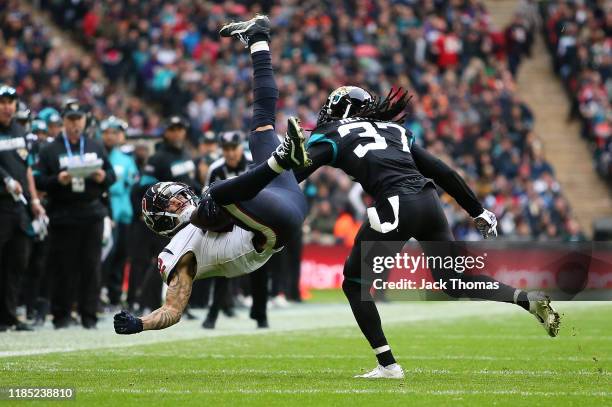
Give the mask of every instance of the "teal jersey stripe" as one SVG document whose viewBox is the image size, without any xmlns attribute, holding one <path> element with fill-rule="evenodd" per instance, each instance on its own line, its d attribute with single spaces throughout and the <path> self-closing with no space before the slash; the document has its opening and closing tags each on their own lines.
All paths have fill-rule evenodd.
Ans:
<svg viewBox="0 0 612 407">
<path fill-rule="evenodd" d="M 332 145 L 333 153 L 332 161 L 328 165 L 335 165 L 337 159 L 338 153 L 338 147 L 336 142 L 327 138 L 325 134 L 317 133 L 313 133 L 309 139 L 306 145 L 306 149 L 312 145 L 319 143 L 328 143 Z"/>
</svg>

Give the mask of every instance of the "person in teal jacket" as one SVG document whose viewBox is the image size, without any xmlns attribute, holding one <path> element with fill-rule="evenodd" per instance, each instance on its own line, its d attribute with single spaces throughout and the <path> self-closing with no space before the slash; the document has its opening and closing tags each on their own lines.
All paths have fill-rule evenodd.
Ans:
<svg viewBox="0 0 612 407">
<path fill-rule="evenodd" d="M 130 196 L 131 190 L 138 177 L 138 170 L 134 158 L 122 152 L 119 145 L 124 138 L 127 127 L 127 123 L 117 117 L 111 116 L 101 123 L 100 127 L 103 143 L 107 151 L 109 160 L 117 176 L 117 181 L 109 188 L 109 197 L 112 216 L 113 232 L 113 247 L 104 262 L 103 268 L 104 276 L 104 285 L 107 290 L 108 300 L 111 306 L 116 306 L 120 305 L 123 278 L 123 274 L 128 255 L 128 241 L 129 227 L 132 221 L 133 211 Z"/>
</svg>

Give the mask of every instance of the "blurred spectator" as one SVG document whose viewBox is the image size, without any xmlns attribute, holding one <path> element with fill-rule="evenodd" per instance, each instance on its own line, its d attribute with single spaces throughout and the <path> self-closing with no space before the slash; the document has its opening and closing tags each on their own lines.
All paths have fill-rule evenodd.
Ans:
<svg viewBox="0 0 612 407">
<path fill-rule="evenodd" d="M 130 198 L 131 190 L 138 175 L 138 171 L 134 158 L 121 151 L 119 147 L 124 143 L 124 135 L 128 124 L 112 115 L 101 123 L 100 128 L 102 135 L 102 139 L 109 161 L 112 166 L 116 176 L 116 182 L 109 187 L 109 194 L 111 211 L 113 246 L 103 265 L 103 281 L 106 288 L 109 302 L 111 306 L 118 307 L 120 303 L 122 290 L 124 268 L 128 257 L 128 249 L 129 227 L 132 222 L 133 214 Z"/>
<path fill-rule="evenodd" d="M 155 134 L 151 121 L 156 121 L 150 114 L 132 109 L 134 98 L 126 97 L 117 83 L 104 74 L 112 74 L 112 69 L 108 69 L 119 56 L 109 53 L 104 60 L 92 55 L 83 55 L 57 38 L 52 38 L 50 29 L 40 21 L 34 20 L 31 15 L 20 7 L 20 2 L 15 0 L 0 1 L 0 20 L 2 27 L 0 58 L 0 82 L 14 84 L 21 98 L 27 105 L 33 114 L 39 113 L 48 124 L 50 136 L 55 137 L 60 130 L 49 123 L 55 123 L 59 115 L 55 110 L 56 115 L 43 114 L 45 108 L 52 107 L 59 108 L 67 97 L 75 98 L 92 107 L 91 112 L 98 121 L 110 115 L 127 118 L 130 125 L 132 134 Z M 66 2 L 68 7 L 64 8 L 61 1 L 53 3 L 63 9 L 62 21 L 74 22 L 87 7 L 86 2 Z M 101 70 L 100 65 L 107 69 Z"/>
<path fill-rule="evenodd" d="M 77 100 L 69 99 L 65 104 L 63 110 L 64 131 L 51 143 L 42 148 L 37 168 L 36 186 L 47 193 L 49 204 L 48 208 L 50 221 L 50 244 L 47 270 L 54 278 L 52 305 L 53 321 L 55 328 L 65 328 L 70 325 L 73 302 L 77 302 L 82 325 L 86 328 L 95 328 L 97 323 L 97 305 L 100 289 L 100 263 L 102 247 L 103 220 L 108 214 L 102 202 L 102 196 L 116 180 L 115 174 L 102 145 L 96 141 L 85 136 L 87 110 Z"/>
<path fill-rule="evenodd" d="M 581 136 L 589 142 L 593 149 L 596 170 L 612 184 L 612 110 L 609 97 L 612 93 L 612 9 L 603 2 L 592 1 L 570 2 L 552 0 L 542 4 L 541 11 L 545 21 L 544 30 L 546 42 L 554 61 L 554 69 L 563 81 L 572 104 L 570 118 L 579 118 L 581 122 Z"/>
<path fill-rule="evenodd" d="M 61 132 L 62 128 L 62 122 L 61 117 L 59 113 L 55 108 L 48 107 L 41 110 L 38 114 L 38 118 L 46 123 L 48 135 L 51 139 L 55 139 Z"/>
<path fill-rule="evenodd" d="M 30 211 L 34 218 L 46 215 L 38 197 L 32 174 L 24 129 L 17 122 L 16 114 L 18 102 L 16 89 L 3 84 L 0 88 L 0 131 L 3 135 L 0 139 L 0 175 L 2 179 L 0 186 L 0 251 L 0 333 L 14 326 L 18 330 L 31 330 L 31 328 L 17 319 L 16 310 L 20 285 L 28 264 L 31 241 L 27 233 L 31 220 Z"/>
<path fill-rule="evenodd" d="M 222 151 L 222 157 L 211 164 L 207 176 L 205 184 L 207 186 L 217 181 L 233 178 L 247 171 L 249 166 L 252 162 L 251 158 L 246 156 L 243 145 L 244 139 L 244 134 L 240 131 L 228 131 L 219 134 L 219 140 Z M 205 304 L 208 304 L 209 292 L 212 286 L 212 299 L 206 319 L 203 323 L 203 327 L 209 329 L 214 329 L 220 310 L 230 317 L 234 315 L 234 305 L 230 285 L 238 284 L 224 277 L 217 277 L 208 280 L 201 285 L 205 286 Z M 258 270 L 252 274 L 266 271 Z M 208 134 L 209 141 L 211 138 L 209 132 Z"/>
<path fill-rule="evenodd" d="M 518 13 L 504 30 L 492 27 L 490 16 L 481 2 L 415 0 L 410 2 L 368 1 L 351 4 L 334 0 L 329 8 L 318 1 L 306 0 L 298 4 L 274 1 L 269 13 L 275 29 L 271 45 L 277 61 L 280 96 L 276 130 L 282 133 L 286 115 L 299 115 L 306 128 L 314 127 L 318 111 L 332 88 L 355 82 L 376 94 L 384 94 L 394 86 L 407 87 L 414 95 L 412 110 L 405 123 L 418 141 L 463 170 L 485 201 L 500 201 L 497 214 L 518 223 L 518 209 L 512 214 L 506 208 L 506 200 L 518 199 L 523 212 L 527 203 L 521 196 L 528 181 L 537 181 L 547 166 L 530 148 L 539 141 L 530 133 L 533 121 L 531 112 L 515 93 L 514 77 L 523 58 L 529 55 L 538 21 L 532 0 L 522 0 Z M 225 21 L 250 15 L 259 10 L 254 6 L 230 3 L 198 3 L 178 1 L 113 3 L 112 7 L 99 0 L 93 0 L 85 6 L 64 1 L 50 5 L 60 22 L 70 18 L 84 23 L 74 25 L 77 36 L 95 49 L 97 61 L 106 61 L 112 53 L 122 75 L 138 94 L 147 96 L 165 112 L 180 113 L 188 117 L 195 130 L 221 132 L 234 128 L 247 128 L 250 80 L 248 56 L 236 51 L 242 45 L 218 37 L 218 28 Z M 313 205 L 310 228 L 332 234 L 335 219 L 345 207 L 347 176 L 325 170 L 308 181 L 305 190 Z M 449 201 L 448 211 L 453 228 L 464 237 L 474 237 L 468 228 L 470 221 Z M 497 178 L 501 184 L 511 184 L 503 194 L 491 186 Z M 530 223 L 530 235 L 536 237 L 540 232 Z M 562 225 L 556 231 L 560 235 L 565 232 Z M 333 200 L 328 205 L 320 202 L 327 199 Z"/>
</svg>

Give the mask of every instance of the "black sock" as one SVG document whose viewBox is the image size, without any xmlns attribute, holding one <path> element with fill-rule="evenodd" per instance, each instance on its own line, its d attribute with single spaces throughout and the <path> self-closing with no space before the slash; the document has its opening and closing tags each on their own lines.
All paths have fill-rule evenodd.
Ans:
<svg viewBox="0 0 612 407">
<path fill-rule="evenodd" d="M 389 366 L 390 365 L 396 363 L 396 361 L 390 349 L 380 353 L 376 354 L 376 358 L 377 358 L 379 364 L 385 367 Z"/>
<path fill-rule="evenodd" d="M 530 311 L 530 304 L 527 296 L 527 292 L 523 291 L 521 291 L 518 296 L 517 299 L 516 304 L 520 306 L 526 310 L 526 311 Z"/>
</svg>

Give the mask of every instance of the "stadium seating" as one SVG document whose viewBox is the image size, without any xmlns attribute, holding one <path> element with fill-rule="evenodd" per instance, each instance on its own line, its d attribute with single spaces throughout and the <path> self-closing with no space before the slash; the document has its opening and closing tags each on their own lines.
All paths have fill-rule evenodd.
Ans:
<svg viewBox="0 0 612 407">
<path fill-rule="evenodd" d="M 313 128 L 318 111 L 330 90 L 345 83 L 358 83 L 381 95 L 396 85 L 406 87 L 414 94 L 412 109 L 405 122 L 419 142 L 460 170 L 487 205 L 499 216 L 502 236 L 520 239 L 574 239 L 583 236 L 544 156 L 537 135 L 532 132 L 533 116 L 517 94 L 510 68 L 516 73 L 518 60 L 506 57 L 514 42 L 510 28 L 504 32 L 491 26 L 486 8 L 479 3 L 426 2 L 364 1 L 353 11 L 340 6 L 330 11 L 316 1 L 304 1 L 299 8 L 280 6 L 280 2 L 269 2 L 270 7 L 264 9 L 233 3 L 198 3 L 165 1 L 163 7 L 156 7 L 156 2 L 136 1 L 110 3 L 97 0 L 92 2 L 42 1 L 60 27 L 70 27 L 75 39 L 81 40 L 106 75 L 105 82 L 88 58 L 79 59 L 80 64 L 92 65 L 76 70 L 67 62 L 64 71 L 53 70 L 66 92 L 51 92 L 57 97 L 63 93 L 83 97 L 97 105 L 96 116 L 112 113 L 128 118 L 131 126 L 150 134 L 159 134 L 159 119 L 147 116 L 136 98 L 122 99 L 112 84 L 122 80 L 133 92 L 157 107 L 163 115 L 176 113 L 188 115 L 195 129 L 216 131 L 248 127 L 249 105 L 250 65 L 247 55 L 235 48 L 241 45 L 218 38 L 217 29 L 223 21 L 269 11 L 275 28 L 272 45 L 280 90 L 278 130 L 282 132 L 286 115 L 299 115 L 307 128 Z M 331 234 L 337 214 L 348 211 L 358 219 L 364 212 L 347 198 L 350 184 L 345 176 L 327 168 L 310 179 L 304 188 L 312 204 L 311 230 Z M 448 199 L 446 209 L 458 239 L 478 239 L 467 215 Z M 43 97 L 51 91 L 32 86 L 38 91 L 28 98 L 35 111 L 48 101 Z M 17 73 L 5 80 L 24 86 L 30 76 Z M 519 19 L 511 23 L 531 35 L 530 27 Z M 18 50 L 19 59 L 31 66 L 28 56 Z"/>
<path fill-rule="evenodd" d="M 570 119 L 579 119 L 581 124 L 581 136 L 592 146 L 595 166 L 599 174 L 606 178 L 612 187 L 612 111 L 610 105 L 610 94 L 612 94 L 611 70 L 612 62 L 612 34 L 611 29 L 612 13 L 603 9 L 598 2 L 590 1 L 572 3 L 555 0 L 542 5 L 541 13 L 545 23 L 543 27 L 547 46 L 553 58 L 554 69 L 564 84 L 572 104 Z"/>
</svg>

